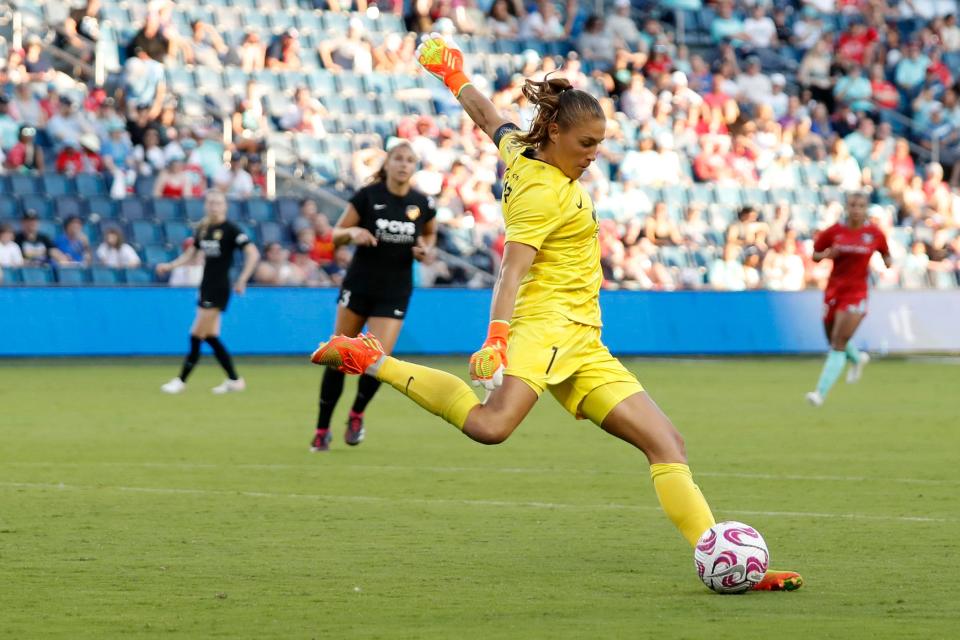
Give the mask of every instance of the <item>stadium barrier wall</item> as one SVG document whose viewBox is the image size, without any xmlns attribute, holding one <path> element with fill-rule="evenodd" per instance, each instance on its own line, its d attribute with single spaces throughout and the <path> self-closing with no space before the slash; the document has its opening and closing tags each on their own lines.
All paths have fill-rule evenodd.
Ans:
<svg viewBox="0 0 960 640">
<path fill-rule="evenodd" d="M 828 348 L 821 327 L 822 296 L 820 292 L 642 292 L 610 291 L 602 293 L 604 340 L 614 353 L 645 355 L 715 355 L 817 353 Z M 0 288 L 0 356 L 87 356 L 180 355 L 187 349 L 187 333 L 194 314 L 197 292 L 189 288 Z M 279 288 L 252 288 L 243 296 L 234 295 L 223 321 L 223 339 L 234 353 L 267 355 L 306 354 L 332 332 L 337 292 L 332 289 Z M 859 346 L 885 353 L 934 352 L 960 352 L 960 291 L 878 291 L 871 294 L 869 314 L 855 340 Z M 415 292 L 396 352 L 410 354 L 472 353 L 485 335 L 491 292 L 487 290 L 420 289 Z"/>
</svg>

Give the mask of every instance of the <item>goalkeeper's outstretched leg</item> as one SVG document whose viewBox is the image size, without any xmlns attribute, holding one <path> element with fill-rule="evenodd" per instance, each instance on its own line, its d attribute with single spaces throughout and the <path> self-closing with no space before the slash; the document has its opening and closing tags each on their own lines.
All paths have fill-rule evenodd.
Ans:
<svg viewBox="0 0 960 640">
<path fill-rule="evenodd" d="M 310 359 L 315 364 L 329 366 L 348 374 L 357 375 L 365 373 L 389 384 L 428 411 L 454 425 L 474 441 L 484 444 L 499 444 L 508 438 L 527 415 L 539 397 L 527 384 L 511 376 L 505 376 L 502 385 L 491 391 L 484 403 L 480 403 L 471 387 L 458 377 L 443 371 L 400 360 L 386 355 L 378 340 L 374 336 L 362 334 L 355 338 L 336 336 L 319 346 Z"/>
</svg>

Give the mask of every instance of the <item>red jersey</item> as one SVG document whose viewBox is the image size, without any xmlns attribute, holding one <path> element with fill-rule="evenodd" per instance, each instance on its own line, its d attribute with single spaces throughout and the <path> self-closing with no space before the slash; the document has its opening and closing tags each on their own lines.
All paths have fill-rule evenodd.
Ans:
<svg viewBox="0 0 960 640">
<path fill-rule="evenodd" d="M 815 240 L 814 248 L 815 252 L 821 252 L 830 247 L 834 247 L 838 253 L 834 260 L 827 287 L 827 297 L 838 292 L 866 293 L 869 262 L 874 252 L 878 251 L 884 256 L 889 256 L 889 251 L 885 236 L 880 228 L 870 223 L 855 229 L 837 223 L 822 232 Z"/>
</svg>

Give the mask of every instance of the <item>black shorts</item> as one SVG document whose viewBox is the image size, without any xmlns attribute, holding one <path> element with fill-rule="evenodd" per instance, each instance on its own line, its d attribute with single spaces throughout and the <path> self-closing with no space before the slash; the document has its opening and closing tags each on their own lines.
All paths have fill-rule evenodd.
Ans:
<svg viewBox="0 0 960 640">
<path fill-rule="evenodd" d="M 205 309 L 212 308 L 216 308 L 226 312 L 231 292 L 229 287 L 225 287 L 201 286 L 199 293 L 198 306 Z"/>
<path fill-rule="evenodd" d="M 338 304 L 347 308 L 358 315 L 365 317 L 385 317 L 399 319 L 405 318 L 410 298 L 411 292 L 391 293 L 380 292 L 376 293 L 357 291 L 342 287 L 338 299 Z"/>
</svg>

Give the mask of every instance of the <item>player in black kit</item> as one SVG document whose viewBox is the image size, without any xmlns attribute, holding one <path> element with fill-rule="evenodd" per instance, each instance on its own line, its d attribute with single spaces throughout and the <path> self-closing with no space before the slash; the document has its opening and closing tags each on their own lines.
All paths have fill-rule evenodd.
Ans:
<svg viewBox="0 0 960 640">
<path fill-rule="evenodd" d="M 388 145 L 384 164 L 371 183 L 356 192 L 333 229 L 335 245 L 354 244 L 357 248 L 340 290 L 334 335 L 357 336 L 365 326 L 379 338 L 387 354 L 392 351 L 400 332 L 413 288 L 412 277 L 413 261 L 431 259 L 436 237 L 433 200 L 410 186 L 419 159 L 407 140 Z M 330 423 L 334 409 L 343 389 L 344 375 L 333 368 L 326 368 L 322 379 L 316 432 L 311 443 L 311 451 L 327 451 L 331 439 Z M 364 438 L 363 412 L 380 385 L 374 377 L 364 375 L 359 378 L 357 394 L 348 418 L 345 440 L 348 445 L 358 445 Z"/>
<path fill-rule="evenodd" d="M 174 260 L 157 266 L 158 274 L 163 275 L 175 268 L 191 261 L 198 250 L 205 256 L 204 271 L 200 288 L 197 313 L 190 331 L 190 349 L 183 363 L 180 375 L 160 387 L 165 393 L 176 394 L 185 390 L 187 379 L 199 359 L 201 343 L 206 341 L 229 378 L 212 390 L 216 395 L 245 390 L 245 381 L 236 374 L 230 354 L 220 340 L 221 314 L 227 307 L 231 291 L 229 275 L 235 249 L 242 248 L 244 255 L 244 266 L 232 289 L 242 295 L 260 257 L 259 251 L 238 226 L 227 220 L 227 198 L 221 191 L 208 191 L 205 197 L 205 216 L 195 232 L 193 244 Z"/>
</svg>

